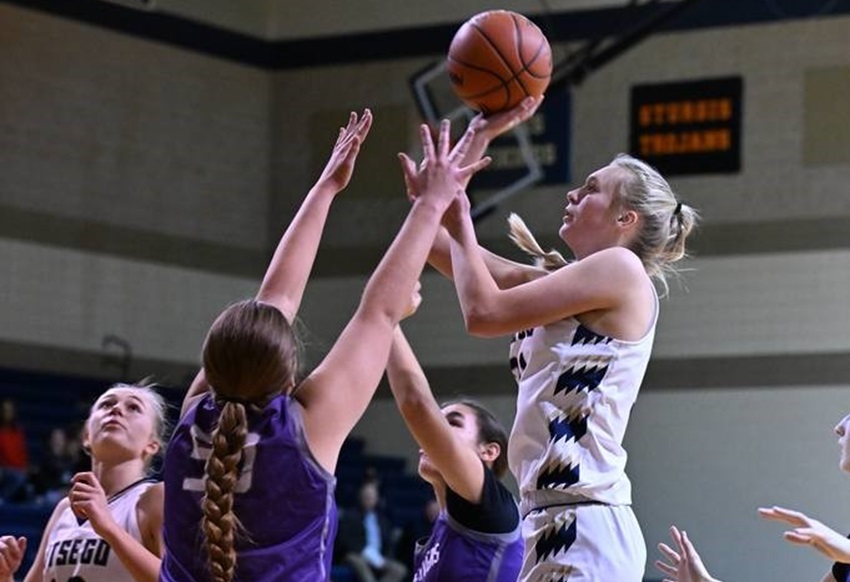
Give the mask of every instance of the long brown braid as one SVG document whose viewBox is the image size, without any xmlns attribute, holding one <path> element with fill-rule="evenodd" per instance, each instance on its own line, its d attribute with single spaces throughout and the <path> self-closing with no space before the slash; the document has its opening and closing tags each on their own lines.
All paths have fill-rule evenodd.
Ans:
<svg viewBox="0 0 850 582">
<path fill-rule="evenodd" d="M 206 463 L 205 495 L 202 500 L 203 519 L 202 526 L 207 542 L 209 568 L 214 582 L 230 582 L 233 577 L 236 563 L 235 536 L 238 525 L 237 517 L 233 512 L 233 495 L 239 476 L 238 465 L 242 458 L 242 450 L 247 436 L 248 428 L 245 407 L 242 403 L 226 402 L 221 411 L 218 425 L 212 436 L 212 452 Z"/>
<path fill-rule="evenodd" d="M 239 480 L 240 465 L 248 432 L 247 408 L 264 407 L 272 397 L 292 388 L 298 362 L 298 344 L 289 323 L 280 311 L 273 306 L 256 300 L 248 300 L 230 306 L 213 322 L 204 344 L 203 357 L 205 375 L 221 410 L 217 426 L 212 434 L 212 451 L 205 468 L 206 476 L 205 494 L 202 500 L 202 527 L 206 540 L 210 573 L 214 582 L 230 582 L 235 574 L 237 555 L 234 542 L 240 533 L 241 525 L 233 510 L 235 489 Z"/>
</svg>

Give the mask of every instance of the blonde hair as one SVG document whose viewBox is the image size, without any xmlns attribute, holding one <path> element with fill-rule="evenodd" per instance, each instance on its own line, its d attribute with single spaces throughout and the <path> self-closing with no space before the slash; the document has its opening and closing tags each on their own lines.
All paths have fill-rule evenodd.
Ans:
<svg viewBox="0 0 850 582">
<path fill-rule="evenodd" d="M 635 211 L 642 219 L 638 233 L 630 245 L 630 249 L 640 258 L 648 275 L 657 282 L 664 296 L 669 292 L 668 277 L 679 273 L 673 264 L 686 256 L 685 242 L 700 217 L 695 209 L 677 199 L 668 183 L 657 170 L 644 162 L 626 154 L 618 154 L 610 165 L 627 170 L 628 176 L 619 186 L 619 201 L 626 208 Z M 567 264 L 567 260 L 556 250 L 544 251 L 524 222 L 518 215 L 512 213 L 508 219 L 511 240 L 521 249 L 536 259 L 534 264 L 549 271 L 555 270 Z"/>
<path fill-rule="evenodd" d="M 145 461 L 146 472 L 150 473 L 153 459 L 163 454 L 171 427 L 168 418 L 168 405 L 165 399 L 155 389 L 156 384 L 145 378 L 136 383 L 125 383 L 121 382 L 113 384 L 96 399 L 91 408 L 85 424 L 87 430 L 92 411 L 101 398 L 111 391 L 122 389 L 130 390 L 138 394 L 150 407 L 153 413 L 154 423 L 152 436 L 159 446 L 157 453 Z M 83 450 L 91 456 L 90 448 L 84 445 Z"/>
</svg>

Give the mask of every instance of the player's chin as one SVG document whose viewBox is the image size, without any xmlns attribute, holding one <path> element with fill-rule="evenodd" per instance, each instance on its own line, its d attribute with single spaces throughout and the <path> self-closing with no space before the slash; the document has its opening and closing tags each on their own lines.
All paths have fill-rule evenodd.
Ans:
<svg viewBox="0 0 850 582">
<path fill-rule="evenodd" d="M 423 454 L 419 457 L 418 472 L 419 476 L 424 480 L 430 483 L 439 478 L 439 473 L 435 467 L 431 464 L 429 459 Z"/>
</svg>

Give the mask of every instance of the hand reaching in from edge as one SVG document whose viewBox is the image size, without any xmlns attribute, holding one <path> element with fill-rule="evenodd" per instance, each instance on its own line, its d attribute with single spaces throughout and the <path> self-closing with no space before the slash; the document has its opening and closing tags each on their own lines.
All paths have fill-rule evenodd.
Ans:
<svg viewBox="0 0 850 582">
<path fill-rule="evenodd" d="M 463 193 L 463 187 L 472 175 L 490 163 L 490 158 L 486 157 L 461 167 L 475 133 L 467 131 L 454 147 L 450 149 L 450 123 L 446 120 L 442 120 L 440 127 L 438 142 L 435 147 L 428 125 L 423 124 L 420 129 L 423 151 L 423 160 L 418 167 L 405 153 L 399 154 L 408 194 L 410 200 L 425 199 L 432 200 L 445 210 L 459 193 Z"/>
<path fill-rule="evenodd" d="M 318 181 L 316 186 L 325 186 L 336 192 L 343 190 L 348 184 L 352 176 L 357 156 L 361 145 L 368 134 L 372 123 L 372 115 L 370 109 L 365 109 L 358 121 L 358 116 L 355 112 L 351 112 L 347 126 L 339 129 L 339 134 L 330 157 Z"/>
<path fill-rule="evenodd" d="M 527 97 L 512 109 L 487 116 L 480 114 L 476 115 L 469 123 L 468 130 L 474 131 L 479 138 L 488 142 L 502 134 L 513 129 L 531 118 L 543 102 L 543 96 L 538 97 Z"/>
<path fill-rule="evenodd" d="M 817 520 L 809 517 L 801 512 L 777 506 L 769 508 L 759 508 L 758 512 L 763 518 L 787 523 L 795 528 L 785 532 L 782 536 L 789 542 L 800 545 L 808 545 L 833 561 L 850 563 L 850 541 L 844 536 Z"/>
<path fill-rule="evenodd" d="M 719 582 L 709 574 L 700 557 L 684 531 L 680 531 L 676 526 L 671 526 L 670 531 L 672 539 L 677 546 L 678 552 L 663 542 L 658 544 L 658 548 L 670 563 L 660 560 L 655 561 L 655 567 L 666 575 L 664 582 Z"/>
<path fill-rule="evenodd" d="M 27 542 L 25 537 L 5 536 L 0 536 L 0 580 L 12 580 L 15 573 L 19 568 L 23 560 L 25 554 Z"/>
</svg>

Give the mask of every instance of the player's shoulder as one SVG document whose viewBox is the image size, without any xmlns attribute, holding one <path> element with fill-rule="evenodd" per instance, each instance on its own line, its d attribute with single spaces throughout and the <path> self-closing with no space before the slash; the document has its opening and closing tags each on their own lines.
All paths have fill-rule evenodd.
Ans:
<svg viewBox="0 0 850 582">
<path fill-rule="evenodd" d="M 618 245 L 599 250 L 591 255 L 584 260 L 590 259 L 610 263 L 616 263 L 620 265 L 643 269 L 643 265 L 641 259 L 631 250 L 625 247 Z"/>
<path fill-rule="evenodd" d="M 53 516 L 58 516 L 62 514 L 65 510 L 69 509 L 71 505 L 69 497 L 65 496 L 59 501 L 54 508 L 53 512 Z"/>
<path fill-rule="evenodd" d="M 143 491 L 139 497 L 138 504 L 157 504 L 161 506 L 164 498 L 164 483 L 161 481 L 150 483 L 148 487 Z"/>
<path fill-rule="evenodd" d="M 155 482 L 147 487 L 139 496 L 135 506 L 135 510 L 140 528 L 143 532 L 149 530 L 154 530 L 158 531 L 163 522 L 164 508 L 164 484 L 161 482 Z"/>
</svg>

